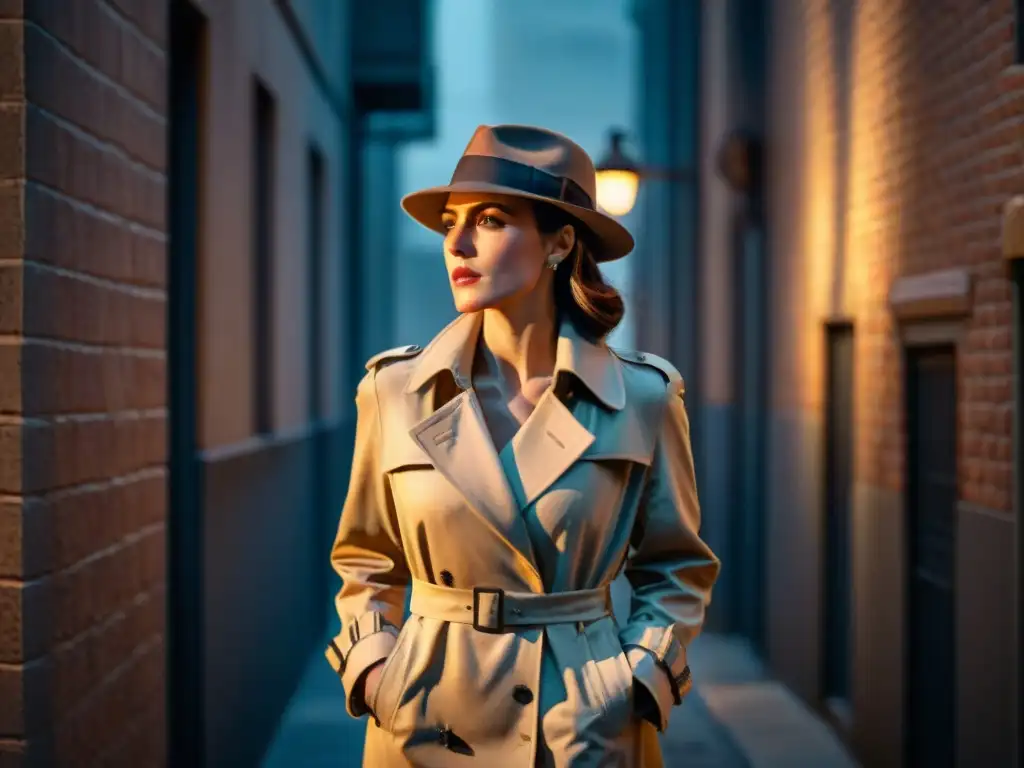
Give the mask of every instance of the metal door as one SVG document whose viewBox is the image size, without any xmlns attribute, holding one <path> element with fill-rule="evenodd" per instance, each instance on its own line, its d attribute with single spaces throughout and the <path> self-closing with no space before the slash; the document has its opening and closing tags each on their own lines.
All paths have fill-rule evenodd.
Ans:
<svg viewBox="0 0 1024 768">
<path fill-rule="evenodd" d="M 938 768 L 955 765 L 956 684 L 955 663 L 955 550 L 957 493 L 956 470 L 956 410 L 955 350 L 950 346 L 908 350 L 907 359 L 907 380 L 906 395 L 908 428 L 907 459 L 907 630 L 907 765 Z"/>
<path fill-rule="evenodd" d="M 825 530 L 824 617 L 823 690 L 826 700 L 834 704 L 848 703 L 850 694 L 851 649 L 852 620 L 851 579 L 852 575 L 851 510 L 853 455 L 853 328 L 848 325 L 834 325 L 827 329 L 828 354 L 826 424 Z"/>
</svg>

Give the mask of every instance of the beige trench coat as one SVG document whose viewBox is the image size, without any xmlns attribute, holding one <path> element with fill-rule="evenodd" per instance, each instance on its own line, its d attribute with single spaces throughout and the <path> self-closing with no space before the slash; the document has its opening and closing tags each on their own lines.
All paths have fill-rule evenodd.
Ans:
<svg viewBox="0 0 1024 768">
<path fill-rule="evenodd" d="M 356 441 L 350 484 L 331 557 L 343 585 L 335 600 L 342 628 L 324 652 L 346 688 L 348 714 L 370 714 L 364 756 L 367 768 L 398 766 L 644 766 L 663 765 L 657 735 L 690 685 L 685 648 L 700 630 L 720 563 L 698 536 L 699 512 L 682 379 L 672 366 L 656 356 L 621 352 L 584 340 L 565 322 L 558 340 L 555 379 L 515 438 L 499 453 L 490 437 L 469 378 L 481 324 L 480 314 L 466 314 L 452 323 L 427 346 L 392 350 L 372 358 L 358 390 Z M 634 591 L 629 619 L 621 627 L 599 599 L 623 567 Z M 639 718 L 633 709 L 636 685 L 645 685 L 659 706 L 655 724 Z M 360 693 L 363 672 L 382 659 L 384 664 L 375 695 L 365 702 Z M 568 603 L 554 608 L 530 602 L 545 593 Z M 403 607 L 412 584 L 412 613 L 403 621 Z M 509 627 L 517 618 L 535 622 L 538 611 L 548 620 Z M 474 595 L 475 586 L 495 589 Z"/>
</svg>

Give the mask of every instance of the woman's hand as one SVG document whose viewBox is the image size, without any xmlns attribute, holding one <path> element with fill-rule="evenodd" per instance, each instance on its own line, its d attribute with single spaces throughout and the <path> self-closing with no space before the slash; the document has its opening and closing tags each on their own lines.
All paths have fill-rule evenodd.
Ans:
<svg viewBox="0 0 1024 768">
<path fill-rule="evenodd" d="M 658 706 L 654 697 L 645 685 L 634 680 L 633 686 L 634 690 L 634 714 L 659 728 L 659 715 Z"/>
<path fill-rule="evenodd" d="M 385 660 L 381 660 L 369 669 L 364 678 L 363 691 L 363 700 L 369 708 L 370 702 L 374 700 L 375 693 L 380 680 Z"/>
</svg>

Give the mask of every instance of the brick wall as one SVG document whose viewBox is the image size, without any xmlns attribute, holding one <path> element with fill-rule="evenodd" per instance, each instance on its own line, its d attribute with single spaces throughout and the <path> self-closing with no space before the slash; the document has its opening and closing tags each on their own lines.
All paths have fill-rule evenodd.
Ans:
<svg viewBox="0 0 1024 768">
<path fill-rule="evenodd" d="M 145 765 L 163 763 L 166 468 L 165 220 L 166 4 L 160 0 L 42 0 L 0 3 L 0 610 L 0 764 Z"/>
<path fill-rule="evenodd" d="M 1014 12 L 1011 0 L 984 2 L 876 2 L 862 2 L 856 25 L 860 40 L 854 66 L 853 131 L 849 249 L 852 258 L 864 264 L 857 305 L 858 324 L 859 402 L 873 406 L 859 409 L 861 432 L 858 461 L 869 483 L 898 490 L 903 476 L 904 440 L 900 356 L 885 297 L 893 277 L 952 267 L 969 268 L 974 280 L 974 303 L 959 364 L 959 479 L 961 499 L 996 511 L 1010 511 L 1012 488 L 1011 294 L 1000 252 L 1001 208 L 1010 195 L 1024 191 L 1024 168 L 1020 142 L 1024 100 L 1022 69 L 1014 68 Z"/>
<path fill-rule="evenodd" d="M 824 362 L 820 325 L 830 316 L 847 316 L 856 324 L 857 482 L 900 491 L 904 472 L 903 374 L 897 330 L 887 300 L 894 278 L 953 267 L 968 268 L 974 281 L 974 303 L 959 364 L 960 440 L 960 495 L 964 501 L 997 511 L 1011 510 L 1011 294 L 1000 252 L 1001 208 L 1009 196 L 1024 191 L 1021 134 L 1024 105 L 1024 67 L 1014 66 L 1014 13 L 1012 0 L 917 2 L 913 0 L 785 0 L 776 3 L 775 62 L 788 60 L 786 82 L 776 81 L 773 107 L 792 112 L 776 116 L 774 174 L 790 178 L 774 182 L 788 209 L 776 211 L 783 234 L 775 239 L 776 255 L 786 266 L 774 277 L 791 303 L 779 309 L 776 337 L 787 356 L 793 386 L 776 389 L 776 407 L 787 407 L 790 401 L 814 412 L 822 406 Z M 840 49 L 847 34 L 848 58 Z"/>
<path fill-rule="evenodd" d="M 831 575 L 851 579 L 850 698 L 853 725 L 849 736 L 866 765 L 898 764 L 902 741 L 909 733 L 904 704 L 909 689 L 904 644 L 916 635 L 912 618 L 909 552 L 905 480 L 906 425 L 902 334 L 888 299 L 895 279 L 954 268 L 967 270 L 973 282 L 972 301 L 957 348 L 958 454 L 954 553 L 955 681 L 959 762 L 965 764 L 1003 764 L 1013 749 L 1015 682 L 1004 672 L 1019 663 L 1013 618 L 1016 573 L 1013 514 L 1011 289 L 1000 246 L 1002 207 L 1010 196 L 1024 192 L 1024 67 L 1015 64 L 1013 0 L 772 0 L 767 189 L 771 306 L 769 357 L 772 398 L 769 432 L 767 550 L 767 654 L 774 673 L 811 702 L 822 703 L 824 655 L 830 648 L 821 589 Z M 827 516 L 843 509 L 826 507 L 826 326 L 833 319 L 851 320 L 854 330 L 854 475 L 850 490 L 849 565 L 829 559 Z"/>
</svg>

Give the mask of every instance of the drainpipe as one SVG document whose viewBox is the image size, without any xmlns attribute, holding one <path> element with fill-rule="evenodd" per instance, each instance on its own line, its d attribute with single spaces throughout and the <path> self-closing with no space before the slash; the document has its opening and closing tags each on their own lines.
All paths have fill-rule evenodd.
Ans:
<svg viewBox="0 0 1024 768">
<path fill-rule="evenodd" d="M 1012 374 L 1014 403 L 1013 436 L 1014 485 L 1013 504 L 1018 536 L 1016 558 L 1018 656 L 1016 661 L 1017 667 L 1018 690 L 1016 719 L 1024 708 L 1024 665 L 1020 657 L 1020 648 L 1024 647 L 1024 526 L 1021 522 L 1021 515 L 1024 510 L 1024 429 L 1024 194 L 1009 200 L 1004 208 L 1002 241 L 1004 258 L 1008 261 L 1008 271 L 1012 284 L 1012 313 L 1013 365 Z M 1024 765 L 1024 741 L 1018 733 L 1016 746 L 1019 764 Z"/>
</svg>

